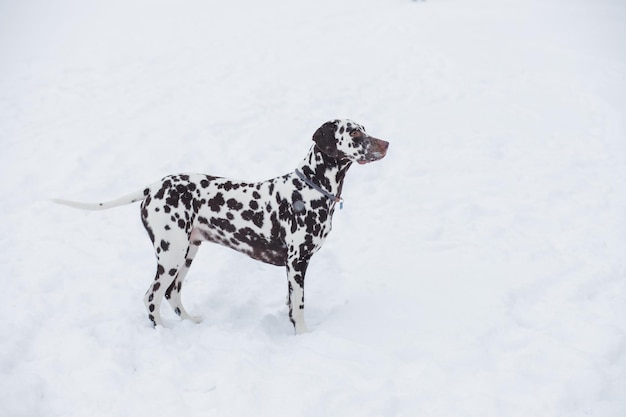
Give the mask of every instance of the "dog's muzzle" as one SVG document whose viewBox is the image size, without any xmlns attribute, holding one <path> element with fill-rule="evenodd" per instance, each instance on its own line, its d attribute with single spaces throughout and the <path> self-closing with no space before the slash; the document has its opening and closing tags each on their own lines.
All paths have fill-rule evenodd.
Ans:
<svg viewBox="0 0 626 417">
<path fill-rule="evenodd" d="M 360 164 L 364 164 L 372 162 L 377 161 L 385 157 L 389 146 L 389 142 L 372 137 L 368 137 L 369 141 L 369 146 L 366 154 L 362 159 L 357 162 Z"/>
</svg>

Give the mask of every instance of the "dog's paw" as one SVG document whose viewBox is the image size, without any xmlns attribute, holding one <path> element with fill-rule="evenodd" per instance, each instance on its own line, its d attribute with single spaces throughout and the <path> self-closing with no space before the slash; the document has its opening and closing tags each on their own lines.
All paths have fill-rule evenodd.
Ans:
<svg viewBox="0 0 626 417">
<path fill-rule="evenodd" d="M 304 322 L 302 323 L 296 324 L 295 329 L 295 334 L 298 335 L 304 334 L 310 332 Z"/>
<path fill-rule="evenodd" d="M 202 322 L 203 321 L 203 317 L 201 316 L 189 316 L 186 318 L 196 324 L 198 324 Z"/>
</svg>

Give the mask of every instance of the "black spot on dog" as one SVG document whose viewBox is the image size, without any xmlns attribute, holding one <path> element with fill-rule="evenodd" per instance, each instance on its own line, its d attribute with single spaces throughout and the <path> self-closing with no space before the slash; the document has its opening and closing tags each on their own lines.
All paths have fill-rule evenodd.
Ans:
<svg viewBox="0 0 626 417">
<path fill-rule="evenodd" d="M 264 215 L 262 211 L 258 211 L 260 212 L 255 212 L 252 217 L 252 220 L 255 225 L 260 228 L 263 226 L 264 220 Z"/>
<path fill-rule="evenodd" d="M 302 275 L 300 274 L 295 274 L 294 279 L 297 284 L 301 287 L 305 286 L 304 285 L 304 279 Z"/>
<path fill-rule="evenodd" d="M 225 231 L 231 233 L 235 232 L 236 228 L 229 220 L 221 218 L 211 218 L 210 223 L 213 227 L 214 226 L 220 230 L 217 231 Z"/>
<path fill-rule="evenodd" d="M 283 199 L 279 199 L 278 215 L 280 220 L 289 220 L 292 216 L 291 209 L 291 205 L 287 200 Z"/>
<path fill-rule="evenodd" d="M 186 191 L 182 194 L 181 199 L 181 200 L 187 210 L 190 210 L 193 200 L 193 196 L 191 192 L 187 191 Z"/>
<path fill-rule="evenodd" d="M 170 244 L 170 243 L 164 240 L 161 240 L 160 244 L 160 248 L 164 251 L 168 251 Z"/>
<path fill-rule="evenodd" d="M 324 224 L 327 222 L 328 218 L 328 211 L 325 209 L 320 209 L 319 211 L 318 209 L 318 214 L 320 223 Z"/>
<path fill-rule="evenodd" d="M 310 205 L 311 203 L 311 207 L 313 210 L 317 210 L 322 208 L 326 208 L 327 204 L 327 199 L 325 198 L 321 198 L 316 200 L 311 200 Z"/>
<path fill-rule="evenodd" d="M 204 199 L 193 199 L 193 209 L 194 213 L 198 213 L 201 208 L 206 202 L 206 200 Z"/>
<path fill-rule="evenodd" d="M 272 240 L 284 242 L 286 235 L 286 230 L 282 226 L 278 219 L 276 212 L 273 212 L 270 217 L 270 221 L 272 225 L 271 230 L 271 234 Z"/>
<path fill-rule="evenodd" d="M 307 212 L 305 220 L 306 230 L 307 234 L 315 236 L 319 236 L 320 229 L 320 225 L 317 219 L 317 215 L 316 212 L 311 210 Z"/>
<path fill-rule="evenodd" d="M 157 199 L 163 199 L 164 197 L 165 191 L 170 188 L 172 184 L 170 180 L 166 180 L 162 182 L 161 187 L 154 196 Z"/>
<path fill-rule="evenodd" d="M 221 207 L 225 204 L 225 201 L 221 192 L 218 192 L 213 198 L 208 200 L 209 207 L 210 207 L 212 211 L 217 212 L 221 211 Z"/>
<path fill-rule="evenodd" d="M 264 216 L 262 211 L 259 211 L 255 212 L 251 210 L 245 210 L 241 212 L 241 218 L 247 221 L 251 221 L 258 227 L 263 227 L 263 222 Z"/>
<path fill-rule="evenodd" d="M 248 221 L 252 220 L 252 219 L 254 212 L 251 210 L 246 210 L 241 213 L 241 215 L 242 219 Z"/>
<path fill-rule="evenodd" d="M 176 208 L 178 207 L 179 199 L 179 193 L 177 190 L 171 189 L 170 188 L 168 196 L 165 200 L 167 205 Z"/>
<path fill-rule="evenodd" d="M 227 202 L 227 207 L 232 210 L 238 211 L 242 209 L 243 208 L 243 204 L 233 198 L 230 198 Z"/>
</svg>

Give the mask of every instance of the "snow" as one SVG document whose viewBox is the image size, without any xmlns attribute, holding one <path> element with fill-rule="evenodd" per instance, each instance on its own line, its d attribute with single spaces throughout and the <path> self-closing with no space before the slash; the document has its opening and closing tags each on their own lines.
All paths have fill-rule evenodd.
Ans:
<svg viewBox="0 0 626 417">
<path fill-rule="evenodd" d="M 626 415 L 626 30 L 626 5 L 620 0 L 437 0 L 251 1 L 185 0 L 40 1 L 0 3 L 0 128 L 1 155 L 0 258 L 3 294 L 0 311 L 0 416 L 345 416 L 588 416 L 619 417 Z M 287 287 L 284 271 L 215 245 L 202 246 L 187 279 L 183 297 L 189 312 L 205 316 L 202 323 L 179 322 L 166 306 L 162 309 L 168 328 L 150 328 L 141 299 L 154 274 L 154 257 L 135 205 L 101 212 L 80 212 L 49 203 L 53 197 L 95 202 L 127 194 L 171 172 L 202 172 L 255 181 L 291 172 L 309 148 L 312 133 L 324 121 L 345 116 L 364 124 L 372 135 L 392 142 L 385 160 L 349 170 L 344 191 L 344 209 L 335 213 L 333 233 L 311 263 L 306 280 L 306 317 L 311 333 L 294 337 L 284 303 Z"/>
</svg>

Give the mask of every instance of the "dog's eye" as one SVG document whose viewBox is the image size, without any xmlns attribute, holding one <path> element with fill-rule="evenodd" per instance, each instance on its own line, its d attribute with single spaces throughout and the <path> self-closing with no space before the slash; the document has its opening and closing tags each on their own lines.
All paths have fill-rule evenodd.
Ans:
<svg viewBox="0 0 626 417">
<path fill-rule="evenodd" d="M 358 130 L 354 130 L 349 133 L 351 137 L 354 144 L 359 145 L 363 142 L 363 138 L 364 136 L 362 132 Z"/>
</svg>

